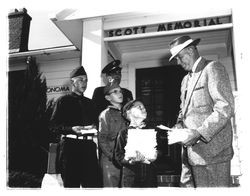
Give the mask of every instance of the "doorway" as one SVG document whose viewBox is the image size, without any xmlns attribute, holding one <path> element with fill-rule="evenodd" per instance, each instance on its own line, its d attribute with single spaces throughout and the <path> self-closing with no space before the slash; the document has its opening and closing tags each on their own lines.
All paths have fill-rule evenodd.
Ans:
<svg viewBox="0 0 250 196">
<path fill-rule="evenodd" d="M 141 100 L 144 104 L 148 113 L 147 122 L 148 127 L 154 127 L 161 124 L 171 127 L 175 125 L 178 115 L 180 107 L 180 92 L 181 82 L 183 78 L 186 73 L 180 66 L 176 65 L 169 65 L 161 67 L 151 68 L 136 69 L 136 98 Z M 167 141 L 167 135 L 165 131 L 157 131 L 158 144 L 158 148 L 159 154 L 156 162 L 158 170 L 158 174 L 180 174 L 181 168 L 181 148 L 179 144 L 168 146 Z"/>
</svg>

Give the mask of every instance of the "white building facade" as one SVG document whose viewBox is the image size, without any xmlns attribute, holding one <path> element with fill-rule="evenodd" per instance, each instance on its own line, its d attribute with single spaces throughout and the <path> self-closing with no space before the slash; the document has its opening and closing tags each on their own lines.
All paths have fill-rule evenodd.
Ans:
<svg viewBox="0 0 250 196">
<path fill-rule="evenodd" d="M 183 14 L 176 12 L 160 14 L 152 13 L 126 13 L 97 16 L 84 16 L 79 10 L 64 10 L 56 14 L 51 20 L 72 43 L 72 45 L 63 47 L 38 50 L 10 54 L 9 70 L 14 71 L 23 70 L 25 67 L 24 59 L 28 56 L 35 56 L 39 65 L 41 71 L 46 78 L 48 88 L 47 91 L 48 99 L 56 98 L 70 91 L 69 82 L 69 74 L 72 69 L 80 65 L 84 67 L 88 75 L 88 87 L 85 93 L 87 97 L 91 98 L 95 88 L 102 85 L 101 72 L 102 68 L 108 63 L 114 59 L 120 59 L 122 63 L 122 79 L 121 86 L 127 88 L 132 91 L 134 98 L 145 98 L 146 106 L 148 105 L 149 111 L 156 112 L 152 116 L 152 121 L 161 122 L 172 108 L 163 102 L 170 101 L 165 94 L 164 87 L 176 95 L 173 99 L 179 99 L 178 96 L 179 91 L 178 86 L 175 82 L 179 84 L 180 80 L 184 73 L 175 73 L 176 62 L 169 62 L 168 59 L 170 55 L 169 48 L 169 42 L 176 37 L 184 34 L 189 35 L 194 39 L 201 38 L 201 42 L 198 46 L 201 55 L 208 59 L 220 61 L 225 66 L 230 78 L 231 85 L 236 99 L 237 112 L 239 111 L 238 98 L 242 90 L 240 87 L 244 79 L 239 77 L 240 73 L 245 70 L 239 65 L 244 64 L 241 56 L 243 49 L 240 39 L 241 34 L 239 25 L 241 18 L 239 12 L 229 9 L 223 10 L 203 12 L 191 12 L 188 14 Z M 232 119 L 234 126 L 234 146 L 235 154 L 232 164 L 232 176 L 242 176 L 241 158 L 239 151 L 240 147 L 239 142 L 242 131 L 241 119 L 240 115 L 236 112 L 236 118 Z M 168 149 L 168 154 L 179 152 L 175 149 Z M 167 80 L 172 77 L 163 73 L 170 73 L 175 77 Z M 174 88 L 174 93 L 170 90 Z"/>
</svg>

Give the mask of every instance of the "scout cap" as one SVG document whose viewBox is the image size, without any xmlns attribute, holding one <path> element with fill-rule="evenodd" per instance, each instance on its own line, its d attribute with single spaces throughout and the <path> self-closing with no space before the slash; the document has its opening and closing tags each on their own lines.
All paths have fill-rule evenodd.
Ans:
<svg viewBox="0 0 250 196">
<path fill-rule="evenodd" d="M 72 78 L 82 75 L 87 75 L 84 68 L 81 66 L 80 66 L 76 68 L 70 73 L 70 78 Z"/>
<path fill-rule="evenodd" d="M 112 90 L 116 88 L 120 88 L 119 84 L 115 83 L 111 83 L 107 84 L 104 88 L 104 95 L 108 95 L 110 92 Z"/>
</svg>

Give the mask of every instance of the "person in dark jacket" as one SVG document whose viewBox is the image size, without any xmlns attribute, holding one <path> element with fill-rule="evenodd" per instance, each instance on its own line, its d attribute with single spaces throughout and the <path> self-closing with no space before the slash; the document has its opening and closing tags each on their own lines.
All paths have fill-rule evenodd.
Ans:
<svg viewBox="0 0 250 196">
<path fill-rule="evenodd" d="M 105 98 L 112 104 L 108 107 L 103 111 L 102 111 L 99 117 L 99 128 L 98 139 L 100 150 L 100 164 L 102 169 L 103 181 L 103 187 L 120 187 L 120 179 L 121 169 L 114 164 L 113 159 L 113 151 L 115 144 L 116 137 L 119 131 L 126 127 L 126 123 L 125 119 L 121 116 L 121 105 L 123 98 L 122 91 L 120 87 L 117 83 L 112 83 L 106 86 L 104 90 Z"/>
<path fill-rule="evenodd" d="M 95 122 L 95 113 L 93 102 L 88 98 L 83 95 L 87 87 L 88 78 L 84 68 L 81 66 L 73 70 L 70 75 L 70 78 L 72 86 L 72 92 L 58 98 L 51 117 L 51 124 L 50 128 L 56 133 L 61 135 L 60 148 L 60 155 L 59 160 L 60 170 L 64 185 L 64 187 L 98 187 L 98 164 L 96 150 L 96 145 L 93 139 L 93 131 L 96 127 Z M 84 130 L 85 134 L 82 133 Z"/>
<path fill-rule="evenodd" d="M 156 167 L 153 161 L 157 159 L 157 153 L 156 146 L 149 150 L 146 155 L 142 153 L 144 152 L 136 151 L 135 155 L 131 156 L 133 154 L 127 154 L 131 151 L 126 147 L 128 144 L 128 130 L 134 131 L 145 132 L 144 135 L 147 130 L 142 128 L 146 126 L 145 125 L 144 120 L 146 119 L 147 113 L 143 103 L 137 100 L 132 100 L 125 105 L 122 110 L 124 118 L 126 118 L 129 122 L 129 126 L 119 132 L 116 141 L 114 152 L 114 159 L 119 166 L 122 167 L 122 178 L 121 183 L 122 187 L 157 187 L 157 174 Z M 154 142 L 152 137 L 152 143 L 156 143 L 156 136 Z M 146 149 L 148 144 L 144 143 Z M 142 141 L 137 142 L 144 142 L 142 137 Z"/>
<path fill-rule="evenodd" d="M 110 106 L 110 102 L 105 99 L 104 90 L 105 87 L 107 85 L 111 83 L 116 83 L 119 85 L 120 85 L 121 79 L 121 69 L 123 69 L 119 66 L 121 62 L 119 61 L 121 60 L 114 60 L 108 64 L 103 68 L 102 73 L 104 80 L 105 86 L 102 86 L 95 89 L 93 94 L 92 99 L 96 107 L 96 110 L 97 116 L 105 109 L 106 109 L 109 104 Z M 133 99 L 133 96 L 131 91 L 125 88 L 120 88 L 122 89 L 123 99 L 122 105 L 126 104 L 129 101 Z"/>
</svg>

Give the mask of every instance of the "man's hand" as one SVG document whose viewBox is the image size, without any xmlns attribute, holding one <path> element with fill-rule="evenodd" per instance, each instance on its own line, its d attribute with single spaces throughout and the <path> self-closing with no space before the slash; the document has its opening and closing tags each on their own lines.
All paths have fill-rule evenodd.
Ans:
<svg viewBox="0 0 250 196">
<path fill-rule="evenodd" d="M 195 131 L 197 130 L 190 129 L 184 128 L 186 129 L 172 129 L 172 130 L 168 132 L 168 144 L 170 145 L 175 143 L 179 143 L 179 142 L 187 146 L 190 145 L 192 145 L 196 143 L 200 136 L 199 132 Z"/>
</svg>

